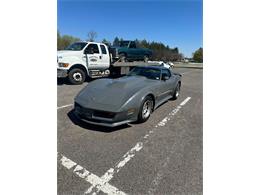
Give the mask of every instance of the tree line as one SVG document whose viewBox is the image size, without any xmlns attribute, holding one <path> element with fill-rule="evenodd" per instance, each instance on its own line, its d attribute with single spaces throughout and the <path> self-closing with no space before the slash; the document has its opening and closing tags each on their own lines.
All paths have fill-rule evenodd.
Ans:
<svg viewBox="0 0 260 195">
<path fill-rule="evenodd" d="M 138 47 L 151 49 L 153 52 L 153 56 L 151 56 L 151 60 L 168 61 L 181 61 L 184 57 L 182 53 L 180 53 L 178 47 L 172 48 L 169 47 L 169 46 L 159 42 L 152 41 L 150 42 L 144 39 L 142 40 L 135 39 L 137 46 Z M 68 35 L 64 35 L 62 36 L 58 30 L 57 35 L 57 48 L 58 50 L 62 50 L 74 42 L 79 41 L 82 39 Z M 193 60 L 196 62 L 203 62 L 203 50 L 204 49 L 200 48 L 194 52 L 193 55 Z M 123 41 L 123 38 L 115 37 L 112 43 L 106 39 L 103 39 L 102 42 L 103 43 L 109 46 L 114 46 L 119 45 L 120 41 Z M 95 41 L 97 34 L 95 31 L 90 31 L 87 35 L 87 41 Z"/>
<path fill-rule="evenodd" d="M 193 59 L 195 62 L 199 62 L 202 63 L 203 61 L 203 48 L 200 48 L 194 52 L 193 55 Z"/>
</svg>

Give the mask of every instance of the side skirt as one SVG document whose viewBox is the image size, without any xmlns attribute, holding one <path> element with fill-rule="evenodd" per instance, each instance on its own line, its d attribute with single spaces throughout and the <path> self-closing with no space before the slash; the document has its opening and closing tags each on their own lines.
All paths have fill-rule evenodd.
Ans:
<svg viewBox="0 0 260 195">
<path fill-rule="evenodd" d="M 159 102 L 155 105 L 154 110 L 156 109 L 162 104 L 172 98 L 171 94 L 170 96 L 169 94 L 168 96 Z"/>
</svg>

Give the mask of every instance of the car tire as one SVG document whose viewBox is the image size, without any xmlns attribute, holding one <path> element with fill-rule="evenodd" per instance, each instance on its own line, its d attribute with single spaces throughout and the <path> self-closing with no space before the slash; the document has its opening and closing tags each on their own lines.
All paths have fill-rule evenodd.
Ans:
<svg viewBox="0 0 260 195">
<path fill-rule="evenodd" d="M 77 68 L 73 68 L 75 69 L 70 70 L 68 76 L 69 82 L 74 85 L 78 85 L 83 83 L 84 82 L 86 78 L 86 74 L 85 73 L 82 69 Z"/>
<path fill-rule="evenodd" d="M 148 54 L 147 56 L 146 54 L 144 57 L 144 62 L 148 62 L 149 58 Z"/>
<path fill-rule="evenodd" d="M 174 90 L 172 99 L 174 100 L 178 99 L 178 98 L 180 94 L 180 86 L 181 86 L 179 82 Z"/>
<path fill-rule="evenodd" d="M 119 56 L 120 62 L 126 62 L 126 54 L 124 53 L 120 53 Z"/>
<path fill-rule="evenodd" d="M 138 120 L 136 120 L 140 123 L 142 123 L 148 120 L 153 110 L 153 106 L 154 106 L 153 100 L 151 96 L 147 96 L 143 101 L 140 108 L 138 116 Z"/>
</svg>

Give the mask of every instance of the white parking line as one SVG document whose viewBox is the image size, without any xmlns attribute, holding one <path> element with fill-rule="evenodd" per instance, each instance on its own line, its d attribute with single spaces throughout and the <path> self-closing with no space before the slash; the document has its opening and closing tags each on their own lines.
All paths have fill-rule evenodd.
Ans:
<svg viewBox="0 0 260 195">
<path fill-rule="evenodd" d="M 162 120 L 151 130 L 141 139 L 143 140 L 139 142 L 124 155 L 120 160 L 114 167 L 115 168 L 110 168 L 101 178 L 104 183 L 103 184 L 103 185 L 93 185 L 86 190 L 85 194 L 91 194 L 89 193 L 97 194 L 101 189 L 102 191 L 103 186 L 113 178 L 114 174 L 119 172 L 127 163 L 128 162 L 136 155 L 136 153 L 142 149 L 145 143 L 146 144 L 148 142 L 148 138 L 151 134 L 155 133 L 154 132 L 158 127 L 165 126 L 167 122 L 171 120 L 176 113 L 191 99 L 191 97 L 187 97 L 184 101 L 180 103 L 180 105 L 169 113 L 167 117 L 166 117 Z"/>
<path fill-rule="evenodd" d="M 180 106 L 184 106 L 191 98 L 192 97 L 187 97 L 180 105 Z"/>
<path fill-rule="evenodd" d="M 73 173 L 77 175 L 81 178 L 88 182 L 92 185 L 95 186 L 99 186 L 99 189 L 103 192 L 107 194 L 116 195 L 125 195 L 125 193 L 119 190 L 115 187 L 109 184 L 101 178 L 94 174 L 89 172 L 89 171 L 84 168 L 63 155 L 59 155 L 58 153 L 58 159 L 62 166 L 63 166 L 69 170 L 73 168 Z"/>
<path fill-rule="evenodd" d="M 59 109 L 69 107 L 74 105 L 72 104 L 69 104 L 67 105 L 62 106 L 58 107 L 57 108 L 58 111 Z"/>
</svg>

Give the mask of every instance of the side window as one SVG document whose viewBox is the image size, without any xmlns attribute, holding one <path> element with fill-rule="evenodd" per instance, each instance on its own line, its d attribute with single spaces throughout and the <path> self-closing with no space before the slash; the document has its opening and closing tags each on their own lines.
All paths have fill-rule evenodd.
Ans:
<svg viewBox="0 0 260 195">
<path fill-rule="evenodd" d="M 162 76 L 166 76 L 171 77 L 171 75 L 170 71 L 166 69 L 162 69 Z"/>
<path fill-rule="evenodd" d="M 102 53 L 103 54 L 107 54 L 107 53 L 106 49 L 104 45 L 100 45 Z"/>
<path fill-rule="evenodd" d="M 89 54 L 99 54 L 99 52 L 98 45 L 96 44 L 89 44 L 86 49 L 86 53 Z"/>
<path fill-rule="evenodd" d="M 136 48 L 136 46 L 135 42 L 131 42 L 129 46 L 129 48 Z"/>
</svg>

